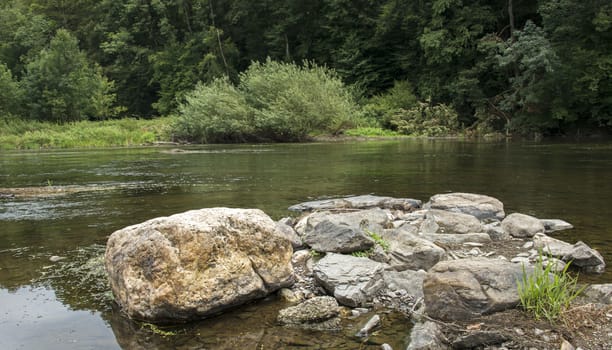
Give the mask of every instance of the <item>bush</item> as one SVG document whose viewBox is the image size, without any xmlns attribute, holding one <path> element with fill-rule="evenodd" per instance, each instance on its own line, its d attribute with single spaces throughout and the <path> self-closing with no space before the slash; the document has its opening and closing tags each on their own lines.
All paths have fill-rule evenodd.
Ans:
<svg viewBox="0 0 612 350">
<path fill-rule="evenodd" d="M 18 83 L 14 80 L 11 72 L 4 63 L 0 63 L 0 117 L 6 117 L 9 115 L 19 115 L 22 97 L 22 92 Z"/>
<path fill-rule="evenodd" d="M 459 131 L 458 114 L 454 109 L 444 104 L 436 105 L 431 105 L 428 103 L 418 102 L 416 106 L 407 110 L 402 109 L 395 113 L 391 118 L 390 123 L 396 128 L 398 132 L 409 135 L 424 136 L 443 136 L 455 133 Z"/>
<path fill-rule="evenodd" d="M 542 252 L 541 251 L 532 274 L 528 274 L 523 265 L 523 271 L 522 278 L 518 283 L 518 293 L 522 307 L 527 311 L 533 314 L 536 319 L 545 318 L 550 322 L 554 322 L 560 315 L 562 311 L 568 308 L 572 300 L 580 294 L 584 288 L 577 288 L 577 278 L 571 276 L 566 272 L 571 263 L 567 263 L 564 268 L 560 273 L 553 273 L 553 263 L 548 263 L 544 268 Z"/>
<path fill-rule="evenodd" d="M 356 107 L 352 96 L 337 76 L 330 70 L 305 61 L 302 67 L 292 64 L 275 62 L 268 59 L 265 63 L 253 63 L 240 77 L 240 84 L 236 88 L 226 80 L 217 80 L 207 85 L 199 85 L 192 93 L 188 94 L 185 102 L 179 107 L 180 117 L 175 127 L 175 134 L 181 139 L 198 142 L 240 142 L 258 140 L 287 141 L 301 141 L 307 139 L 311 133 L 319 132 L 330 133 L 337 133 L 342 129 L 351 125 L 356 113 Z"/>
<path fill-rule="evenodd" d="M 417 104 L 417 99 L 413 91 L 412 85 L 407 81 L 396 81 L 393 87 L 384 94 L 372 97 L 368 103 L 364 106 L 363 115 L 366 120 L 373 121 L 379 126 L 389 129 L 396 128 L 391 122 L 393 116 L 401 110 L 407 110 L 413 107 Z"/>
</svg>

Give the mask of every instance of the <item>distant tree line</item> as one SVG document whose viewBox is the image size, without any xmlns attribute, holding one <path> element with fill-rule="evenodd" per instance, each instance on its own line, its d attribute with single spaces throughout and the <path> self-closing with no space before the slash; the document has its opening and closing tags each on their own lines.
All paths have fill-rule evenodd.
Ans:
<svg viewBox="0 0 612 350">
<path fill-rule="evenodd" d="M 232 83 L 239 88 L 241 74 L 254 62 L 293 62 L 299 66 L 312 63 L 332 69 L 351 90 L 362 108 L 363 117 L 386 128 L 411 131 L 410 120 L 445 114 L 443 125 L 459 125 L 468 129 L 527 132 L 560 133 L 581 128 L 612 128 L 612 2 L 607 0 L 289 0 L 0 0 L 0 116 L 61 122 L 86 119 L 92 120 L 128 116 L 150 118 L 179 112 L 188 97 L 193 99 L 208 84 L 224 91 L 232 91 L 225 84 Z"/>
</svg>

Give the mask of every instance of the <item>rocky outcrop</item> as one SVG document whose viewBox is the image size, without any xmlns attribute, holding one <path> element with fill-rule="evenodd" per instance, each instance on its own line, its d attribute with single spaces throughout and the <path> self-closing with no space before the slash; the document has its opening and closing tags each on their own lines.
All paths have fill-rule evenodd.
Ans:
<svg viewBox="0 0 612 350">
<path fill-rule="evenodd" d="M 376 293 L 385 286 L 383 277 L 384 265 L 366 258 L 330 253 L 317 262 L 314 267 L 314 276 L 317 283 L 324 287 L 327 292 L 335 297 L 341 304 L 352 307 L 366 306 L 373 298 Z"/>
<path fill-rule="evenodd" d="M 114 232 L 108 240 L 105 258 L 105 264 L 114 296 L 124 312 L 130 317 L 151 322 L 184 321 L 201 318 L 266 295 L 293 282 L 293 271 L 291 263 L 292 250 L 291 243 L 278 232 L 276 224 L 260 210 L 218 208 L 196 210 L 155 219 Z"/>
<path fill-rule="evenodd" d="M 536 234 L 540 233 L 544 233 L 545 228 L 541 221 L 534 217 L 527 215 L 518 213 L 514 213 L 509 215 L 502 221 L 501 226 L 504 231 L 513 237 L 522 238 L 528 238 L 532 237 Z"/>
<path fill-rule="evenodd" d="M 468 193 L 449 193 L 435 195 L 431 197 L 428 203 L 423 206 L 424 208 L 437 209 L 468 214 L 474 216 L 480 220 L 502 220 L 505 215 L 502 202 L 495 198 L 484 195 Z"/>
<path fill-rule="evenodd" d="M 305 301 L 297 305 L 280 310 L 277 318 L 277 322 L 284 326 L 315 330 L 336 330 L 340 329 L 340 308 L 337 301 L 333 297 L 327 296 L 319 296 Z"/>
<path fill-rule="evenodd" d="M 469 319 L 476 316 L 492 313 L 514 307 L 518 304 L 517 281 L 522 276 L 522 267 L 506 261 L 481 258 L 473 258 L 440 262 L 430 269 L 423 283 L 423 289 L 427 315 L 434 318 L 448 321 Z"/>
</svg>

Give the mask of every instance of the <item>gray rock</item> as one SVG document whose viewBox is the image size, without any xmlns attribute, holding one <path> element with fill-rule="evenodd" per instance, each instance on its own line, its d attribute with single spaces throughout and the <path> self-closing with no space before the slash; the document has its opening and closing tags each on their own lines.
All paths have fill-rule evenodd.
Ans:
<svg viewBox="0 0 612 350">
<path fill-rule="evenodd" d="M 422 269 L 427 270 L 438 262 L 446 257 L 446 251 L 428 240 L 401 230 L 384 230 L 382 236 L 389 244 L 388 254 L 390 257 L 389 265 L 394 269 L 398 271 L 409 270 L 417 270 Z"/>
<path fill-rule="evenodd" d="M 440 262 L 430 269 L 423 283 L 424 300 L 427 314 L 433 318 L 450 321 L 457 320 L 466 320 L 481 315 L 496 312 L 515 307 L 519 304 L 517 289 L 517 281 L 522 275 L 522 266 L 505 261 L 482 258 L 470 258 L 451 261 L 444 261 Z M 533 270 L 527 268 L 528 272 Z"/>
<path fill-rule="evenodd" d="M 380 348 L 382 350 L 393 350 L 393 349 L 389 344 L 385 343 L 383 343 Z"/>
<path fill-rule="evenodd" d="M 482 244 L 490 243 L 492 240 L 488 233 L 468 233 L 464 234 L 423 234 L 418 236 L 433 242 L 437 242 L 441 243 L 445 245 L 452 244 L 477 243 L 484 243 Z"/>
<path fill-rule="evenodd" d="M 544 225 L 546 234 L 558 231 L 571 229 L 574 228 L 573 225 L 565 221 L 557 219 L 540 219 L 541 223 Z"/>
<path fill-rule="evenodd" d="M 278 223 L 277 221 L 277 227 L 278 231 L 281 235 L 283 237 L 289 241 L 291 242 L 293 248 L 295 249 L 299 248 L 303 246 L 302 240 L 297 234 L 295 230 L 284 222 L 279 221 Z"/>
<path fill-rule="evenodd" d="M 316 226 L 321 222 L 328 221 L 338 225 L 348 226 L 354 229 L 366 229 L 372 232 L 379 232 L 386 227 L 391 224 L 392 218 L 389 212 L 378 208 L 347 212 L 331 212 L 325 211 L 312 213 L 303 218 L 296 224 L 295 229 L 301 237 L 313 231 Z"/>
<path fill-rule="evenodd" d="M 356 336 L 361 338 L 369 336 L 370 332 L 375 328 L 379 326 L 380 326 L 380 316 L 378 315 L 373 315 L 356 334 Z"/>
<path fill-rule="evenodd" d="M 480 348 L 484 346 L 501 344 L 509 339 L 508 337 L 498 332 L 486 331 L 476 331 L 459 337 L 452 342 L 453 349 L 471 349 Z"/>
<path fill-rule="evenodd" d="M 289 210 L 296 211 L 310 211 L 321 210 L 344 209 L 365 209 L 374 208 L 397 209 L 405 211 L 411 211 L 420 208 L 421 204 L 420 200 L 404 198 L 397 198 L 368 195 L 363 195 L 359 196 L 355 196 L 342 198 L 329 199 L 306 202 L 289 207 Z"/>
<path fill-rule="evenodd" d="M 281 236 L 274 221 L 260 210 L 246 209 L 212 208 L 190 211 L 172 216 L 154 219 L 116 231 L 109 237 L 105 255 L 105 265 L 115 299 L 126 314 L 130 317 L 151 322 L 177 322 L 198 319 L 266 295 L 293 283 L 292 250 L 290 242 Z"/>
<path fill-rule="evenodd" d="M 445 338 L 438 324 L 428 320 L 427 322 L 414 324 L 410 336 L 410 343 L 407 348 L 407 350 L 444 350 L 449 349 Z"/>
<path fill-rule="evenodd" d="M 608 304 L 608 305 L 612 304 L 612 282 L 607 284 L 594 284 L 589 286 L 583 291 L 579 297 L 579 301 L 583 303 Z"/>
<path fill-rule="evenodd" d="M 324 287 L 326 291 L 335 297 L 339 303 L 352 307 L 359 307 L 366 306 L 368 302 L 372 300 L 375 294 L 384 287 L 384 281 L 383 277 L 384 265 L 366 258 L 355 257 L 348 255 L 344 255 L 329 253 L 315 264 L 314 269 L 314 276 L 317 283 Z"/>
<path fill-rule="evenodd" d="M 504 231 L 509 234 L 513 237 L 520 238 L 528 238 L 532 237 L 536 234 L 540 233 L 544 233 L 545 229 L 544 226 L 540 220 L 534 217 L 527 215 L 518 213 L 514 213 L 509 215 L 502 221 L 501 226 Z"/>
<path fill-rule="evenodd" d="M 430 209 L 426 215 L 427 218 L 432 217 L 438 227 L 437 231 L 433 232 L 426 232 L 429 233 L 437 233 L 460 234 L 485 232 L 485 229 L 481 222 L 475 217 L 471 215 L 458 212 L 446 211 L 447 210 Z"/>
<path fill-rule="evenodd" d="M 370 236 L 364 233 L 363 230 L 357 227 L 352 227 L 346 224 L 337 224 L 327 220 L 319 223 L 310 231 L 304 234 L 303 241 L 314 250 L 321 252 L 352 253 L 350 252 L 367 250 L 374 246 L 375 242 Z"/>
<path fill-rule="evenodd" d="M 335 330 L 340 329 L 340 317 L 339 319 L 340 308 L 337 302 L 333 297 L 327 296 L 319 296 L 305 301 L 295 306 L 286 308 L 279 311 L 277 318 L 277 322 L 281 325 L 305 329 L 320 330 Z"/>
<path fill-rule="evenodd" d="M 400 271 L 388 270 L 384 272 L 384 281 L 387 289 L 391 291 L 397 291 L 404 290 L 416 300 L 423 297 L 423 281 L 428 272 L 423 270 L 415 271 L 410 270 Z"/>
<path fill-rule="evenodd" d="M 431 197 L 429 201 L 422 207 L 429 209 L 439 209 L 468 214 L 474 216 L 480 220 L 502 220 L 505 215 L 502 202 L 492 197 L 484 195 L 467 193 L 450 193 L 446 194 L 439 194 Z"/>
<path fill-rule="evenodd" d="M 605 262 L 601 254 L 581 241 L 578 242 L 573 245 L 551 237 L 541 234 L 534 235 L 534 248 L 542 250 L 544 254 L 549 254 L 555 257 L 560 258 L 564 261 L 569 262 L 571 261 L 572 266 L 589 273 L 602 273 L 605 269 Z"/>
<path fill-rule="evenodd" d="M 485 231 L 490 237 L 493 241 L 504 241 L 511 240 L 513 236 L 511 236 L 502 229 L 501 224 L 500 222 L 493 222 L 485 225 Z"/>
</svg>

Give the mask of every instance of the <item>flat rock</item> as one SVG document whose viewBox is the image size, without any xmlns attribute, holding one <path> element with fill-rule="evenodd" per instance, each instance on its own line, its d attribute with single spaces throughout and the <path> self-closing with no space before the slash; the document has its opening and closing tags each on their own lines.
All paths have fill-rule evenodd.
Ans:
<svg viewBox="0 0 612 350">
<path fill-rule="evenodd" d="M 340 310 L 337 300 L 330 296 L 319 296 L 307 300 L 297 305 L 280 310 L 277 319 L 278 323 L 285 326 L 316 330 L 336 330 L 340 328 L 340 320 L 339 316 Z"/>
<path fill-rule="evenodd" d="M 536 234 L 540 233 L 544 233 L 545 228 L 541 221 L 534 217 L 524 214 L 518 213 L 514 213 L 509 215 L 502 221 L 501 226 L 504 231 L 513 237 L 520 238 L 528 238 L 532 237 Z"/>
<path fill-rule="evenodd" d="M 343 223 L 339 224 L 326 220 L 317 224 L 314 228 L 303 235 L 303 242 L 315 250 L 321 252 L 351 253 L 351 252 L 367 250 L 374 246 L 375 241 L 359 227 L 353 227 Z"/>
<path fill-rule="evenodd" d="M 367 306 L 377 292 L 385 286 L 383 277 L 384 269 L 384 264 L 379 263 L 366 258 L 356 257 L 348 255 L 329 253 L 315 264 L 313 271 L 316 282 L 320 285 L 324 287 L 327 292 L 335 297 L 341 304 L 352 307 L 358 307 Z"/>
<path fill-rule="evenodd" d="M 279 233 L 275 222 L 260 210 L 250 209 L 211 208 L 191 211 L 154 219 L 116 231 L 109 237 L 105 255 L 105 266 L 108 273 L 112 291 L 118 304 L 129 317 L 155 323 L 188 321 L 201 318 L 264 296 L 293 283 L 292 252 L 291 243 Z"/>
<path fill-rule="evenodd" d="M 574 227 L 573 225 L 563 220 L 557 219 L 540 219 L 540 222 L 544 225 L 545 231 L 546 234 L 550 233 L 563 230 L 573 229 Z"/>
<path fill-rule="evenodd" d="M 422 234 L 418 236 L 435 243 L 437 242 L 441 243 L 445 245 L 452 244 L 479 243 L 484 244 L 491 243 L 492 240 L 489 234 L 485 233 L 467 233 L 463 234 Z"/>
<path fill-rule="evenodd" d="M 438 194 L 431 197 L 428 203 L 424 204 L 424 208 L 433 209 L 438 209 L 468 214 L 474 216 L 480 220 L 502 220 L 505 215 L 502 202 L 495 198 L 484 195 L 468 193 L 449 193 L 447 194 Z"/>
<path fill-rule="evenodd" d="M 517 281 L 522 275 L 522 267 L 507 261 L 482 258 L 470 258 L 451 261 L 444 261 L 440 262 L 430 269 L 423 283 L 423 289 L 427 315 L 434 318 L 448 321 L 461 320 L 467 320 L 477 316 L 505 310 L 518 306 L 519 298 L 517 291 Z"/>
<path fill-rule="evenodd" d="M 313 231 L 316 226 L 324 221 L 328 221 L 337 225 L 346 226 L 356 229 L 367 230 L 371 232 L 379 232 L 391 223 L 392 219 L 388 211 L 378 208 L 370 209 L 346 212 L 335 212 L 325 211 L 312 213 L 304 217 L 296 224 L 295 229 L 300 236 L 304 236 Z"/>
<path fill-rule="evenodd" d="M 289 210 L 294 211 L 311 211 L 322 210 L 345 209 L 362 209 L 377 208 L 396 209 L 406 211 L 411 211 L 420 208 L 422 203 L 420 200 L 405 198 L 398 198 L 378 196 L 368 195 L 361 195 L 342 198 L 336 198 L 305 202 L 289 207 Z"/>
</svg>

